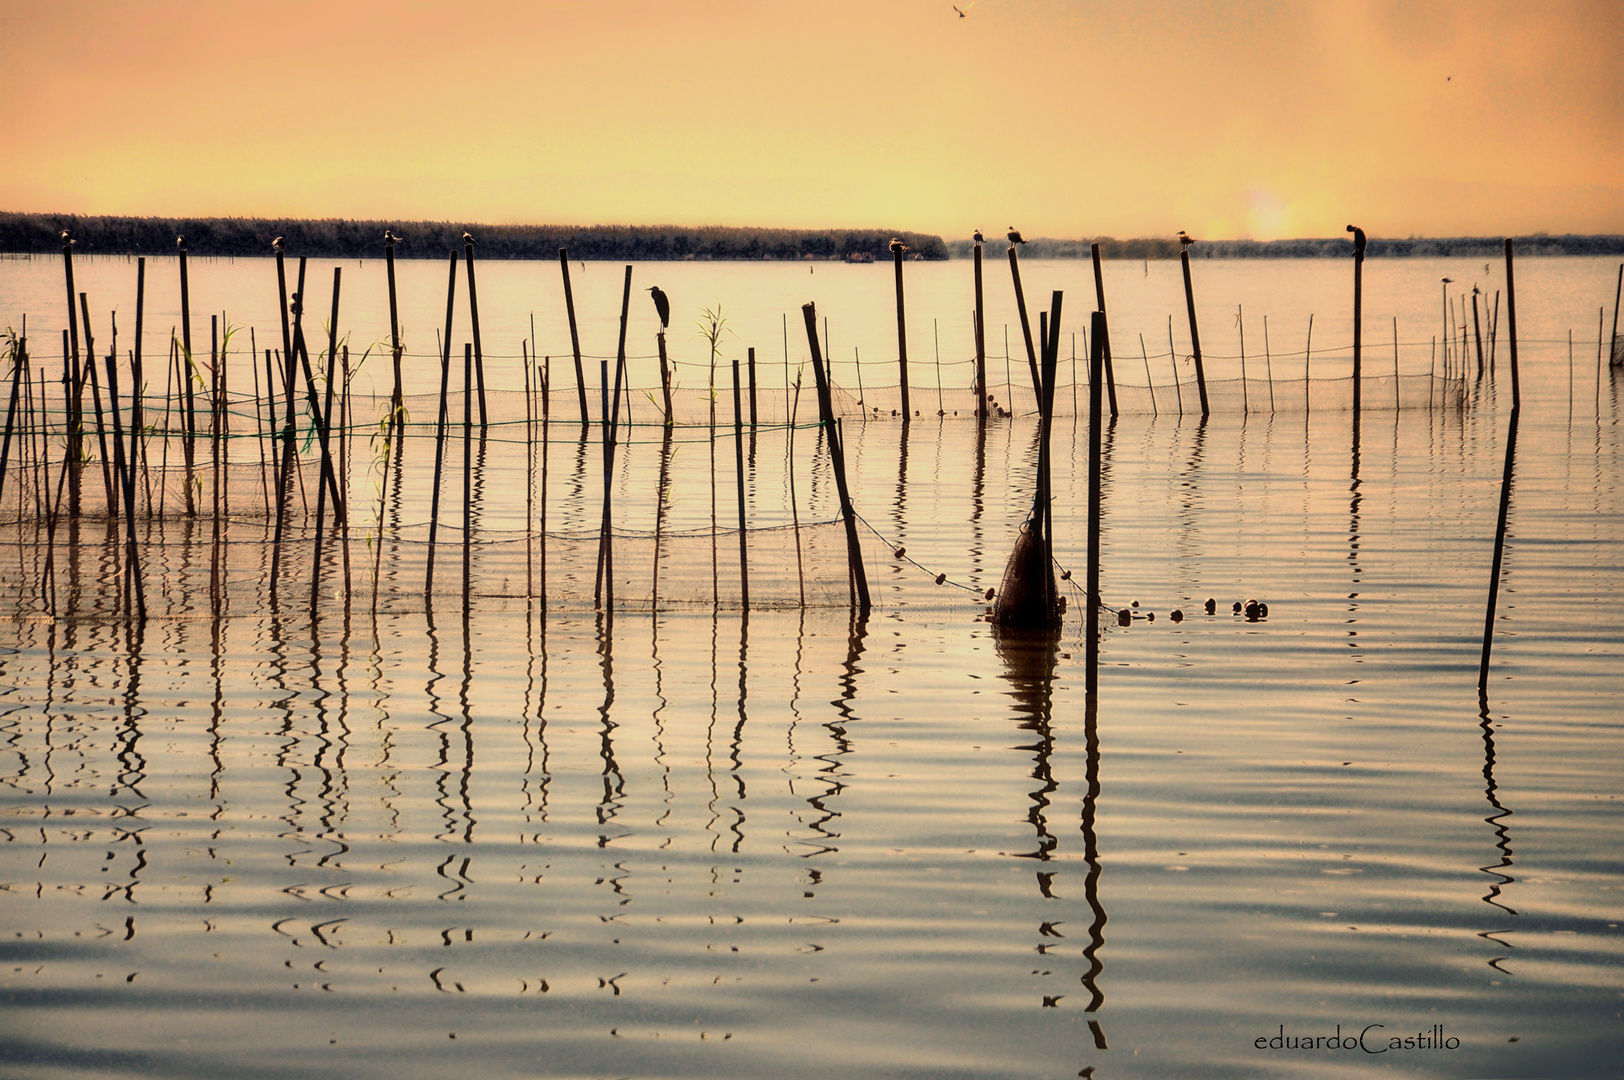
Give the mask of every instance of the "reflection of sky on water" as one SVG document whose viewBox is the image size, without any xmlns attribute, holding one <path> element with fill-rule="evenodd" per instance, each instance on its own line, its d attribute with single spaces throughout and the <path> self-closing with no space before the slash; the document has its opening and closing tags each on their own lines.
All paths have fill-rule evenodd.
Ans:
<svg viewBox="0 0 1624 1080">
<path fill-rule="evenodd" d="M 291 1074 L 592 1072 L 736 1075 L 1303 1075 L 1302 1064 L 1258 1055 L 1256 1036 L 1382 1022 L 1399 1031 L 1442 1023 L 1465 1044 L 1456 1057 L 1399 1062 L 1422 1075 L 1599 1066 L 1616 1003 L 1616 659 L 1623 642 L 1615 409 L 1570 423 L 1546 394 L 1522 418 L 1487 708 L 1474 688 L 1506 424 L 1490 412 L 1411 412 L 1299 416 L 1121 417 L 1109 431 L 1103 596 L 1142 615 L 1106 634 L 1099 701 L 1084 697 L 1076 612 L 1058 643 L 996 639 L 974 604 L 942 601 L 926 570 L 993 582 L 1031 497 L 1028 423 L 995 423 L 983 442 L 967 426 L 850 424 L 855 503 L 925 569 L 900 563 L 866 534 L 878 607 L 862 622 L 839 610 L 713 611 L 708 575 L 666 551 L 660 588 L 704 603 L 672 614 L 496 611 L 269 613 L 235 592 L 229 619 L 209 620 L 206 597 L 156 590 L 144 633 L 94 619 L 9 623 L 0 723 L 8 1060 L 174 1073 L 275 1062 Z M 1063 422 L 1056 433 L 1056 557 L 1081 571 L 1082 433 Z M 595 447 L 553 446 L 552 515 L 591 524 L 599 506 Z M 668 457 L 674 521 L 704 514 L 701 447 Z M 179 526 L 162 560 L 208 574 L 209 528 Z M 662 460 L 653 443 L 623 491 L 657 491 Z M 795 572 L 788 544 L 758 550 L 762 581 Z M 616 565 L 627 573 L 652 574 L 653 550 L 616 543 Z M 480 512 L 515 493 L 490 458 Z M 1269 619 L 1251 624 L 1226 612 L 1250 595 L 1269 601 Z M 785 449 L 762 440 L 759 489 Z M 1363 1067 L 1327 1056 L 1323 1074 Z M 474 570 L 506 566 L 482 549 Z"/>
</svg>

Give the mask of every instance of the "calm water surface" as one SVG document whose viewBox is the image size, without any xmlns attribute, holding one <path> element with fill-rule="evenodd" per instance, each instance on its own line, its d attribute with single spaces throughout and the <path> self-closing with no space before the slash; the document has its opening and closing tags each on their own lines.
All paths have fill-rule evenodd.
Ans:
<svg viewBox="0 0 1624 1080">
<path fill-rule="evenodd" d="M 1079 597 L 1058 641 L 997 637 L 972 591 L 994 584 L 1031 497 L 1032 421 L 1023 415 L 990 424 L 984 443 L 965 421 L 847 423 L 848 454 L 877 608 L 863 621 L 837 606 L 748 612 L 708 602 L 709 563 L 671 568 L 690 600 L 662 613 L 525 602 L 388 611 L 269 612 L 251 591 L 234 593 L 217 619 L 191 597 L 162 596 L 142 633 L 99 615 L 52 619 L 23 597 L 13 556 L 0 553 L 17 612 L 0 626 L 0 904 L 3 1071 L 16 1076 L 838 1076 L 1605 1076 L 1624 1053 L 1624 880 L 1619 867 L 1624 533 L 1618 386 L 1585 365 L 1569 406 L 1564 314 L 1532 306 L 1512 496 L 1487 703 L 1475 687 L 1508 426 L 1504 375 L 1461 408 L 1253 415 L 1124 415 L 1107 432 L 1103 597 L 1138 616 L 1105 631 L 1098 700 L 1084 695 Z M 1057 559 L 1082 574 L 1086 428 L 1066 417 L 1057 434 Z M 699 452 L 680 451 L 680 522 L 708 525 Z M 1576 312 L 1600 294 L 1600 263 L 1528 260 L 1531 275 L 1573 273 Z M 591 526 L 602 488 L 554 481 L 556 519 Z M 794 572 L 792 549 L 759 537 L 754 574 L 781 582 Z M 807 518 L 826 519 L 833 494 L 800 446 Z M 1346 270 L 1286 297 L 1299 321 Z M 1269 602 L 1268 618 L 1246 623 L 1228 605 L 1253 596 Z M 765 507 L 780 480 L 763 467 L 752 493 Z M 1274 1036 L 1321 1039 L 1315 1050 L 1266 1048 Z M 1445 1046 L 1377 1051 L 1440 1030 Z M 1363 1049 L 1325 1049 L 1337 1033 L 1366 1032 Z M 865 332 L 882 348 L 890 294 Z M 628 471 L 616 492 L 648 491 L 647 474 Z M 714 286 L 753 268 L 715 266 Z"/>
</svg>

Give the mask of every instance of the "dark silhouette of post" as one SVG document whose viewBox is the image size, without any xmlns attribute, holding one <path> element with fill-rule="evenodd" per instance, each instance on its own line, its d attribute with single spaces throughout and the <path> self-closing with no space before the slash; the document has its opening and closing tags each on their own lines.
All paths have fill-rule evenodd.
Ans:
<svg viewBox="0 0 1624 1080">
<path fill-rule="evenodd" d="M 818 390 L 820 415 L 827 437 L 847 541 L 849 576 L 854 604 L 865 618 L 872 606 L 844 467 L 843 443 L 838 422 L 834 415 L 828 375 L 818 340 L 815 305 L 809 301 L 802 308 Z"/>
<path fill-rule="evenodd" d="M 749 597 L 744 470 L 742 412 L 739 363 L 735 357 L 732 362 L 737 507 L 738 513 L 740 576 L 743 610 L 749 611 Z"/>
<path fill-rule="evenodd" d="M 393 384 L 389 427 L 391 447 L 403 404 L 402 372 L 401 367 L 403 347 L 400 339 L 395 272 L 394 247 L 397 239 L 386 230 L 386 257 L 391 329 L 391 345 Z M 385 477 L 388 472 L 386 462 Z"/>
<path fill-rule="evenodd" d="M 1025 303 L 1016 247 L 1012 243 L 1008 250 L 1008 255 L 1019 316 L 1029 365 L 1029 370 L 1035 396 L 1039 399 L 1039 407 L 1041 411 L 1042 380 L 1038 369 L 1037 360 L 1029 319 Z M 1009 392 L 1013 399 L 1013 392 L 1012 387 Z M 1013 401 L 1009 403 L 1013 408 Z"/>
<path fill-rule="evenodd" d="M 1091 317 L 1089 414 L 1087 538 L 1088 552 L 1085 583 L 1086 612 L 1083 622 L 1085 645 L 1085 688 L 1088 695 L 1093 696 L 1098 690 L 1099 639 L 1099 600 L 1102 417 L 1103 351 L 1107 334 L 1106 314 L 1097 310 Z"/>
<path fill-rule="evenodd" d="M 983 287 L 982 268 L 982 243 L 974 244 L 974 285 L 975 299 L 974 322 L 976 401 L 976 416 L 982 420 L 986 417 L 987 389 L 985 355 Z"/>
<path fill-rule="evenodd" d="M 1353 333 L 1353 409 L 1356 414 L 1361 410 L 1362 383 L 1362 269 L 1365 252 L 1364 233 L 1349 224 L 1348 229 L 1355 232 L 1354 266 Z"/>
<path fill-rule="evenodd" d="M 671 392 L 671 377 L 669 363 L 666 348 L 665 334 L 663 330 L 657 334 L 657 346 L 660 365 L 662 389 L 664 405 L 664 422 L 668 427 L 674 422 L 673 407 Z"/>
<path fill-rule="evenodd" d="M 1510 237 L 1504 239 L 1504 255 L 1505 259 L 1509 354 L 1513 393 L 1513 409 L 1520 407 L 1520 387 L 1514 281 L 1514 242 Z"/>
<path fill-rule="evenodd" d="M 898 342 L 900 390 L 901 394 L 902 420 L 906 424 L 912 415 L 910 406 L 903 273 L 903 246 L 899 243 L 893 242 L 892 249 L 894 265 Z"/>
<path fill-rule="evenodd" d="M 572 291 L 567 248 L 560 247 L 559 255 L 568 320 L 571 336 L 577 387 L 582 425 L 588 424 L 589 418 L 580 345 Z"/>
<path fill-rule="evenodd" d="M 1472 305 L 1474 338 L 1476 351 L 1477 369 L 1476 373 L 1478 378 L 1482 378 L 1484 371 L 1484 360 L 1482 344 L 1481 323 L 1479 312 L 1478 289 L 1474 286 L 1472 297 Z"/>
<path fill-rule="evenodd" d="M 1609 364 L 1614 367 L 1624 363 L 1624 355 L 1619 348 L 1618 329 L 1620 299 L 1624 294 L 1624 262 L 1619 265 L 1618 281 L 1615 287 L 1615 309 L 1609 346 Z"/>
<path fill-rule="evenodd" d="M 1193 359 L 1195 363 L 1201 412 L 1201 417 L 1206 418 L 1210 414 L 1208 397 L 1204 374 L 1204 368 L 1200 346 L 1196 313 L 1193 297 L 1193 289 L 1187 247 L 1180 254 L 1187 305 L 1188 318 L 1192 342 Z"/>
<path fill-rule="evenodd" d="M 425 571 L 425 602 L 432 605 L 432 595 L 441 486 L 443 474 L 445 441 L 448 418 L 448 396 L 455 289 L 458 255 L 454 249 L 449 254 L 449 273 L 445 328 L 442 344 L 442 375 L 437 412 L 435 444 L 435 461 L 431 494 L 431 509 Z"/>
<path fill-rule="evenodd" d="M 1110 413 L 1113 418 L 1117 417 L 1119 412 L 1111 352 L 1107 341 L 1103 362 Z M 1091 252 L 1098 310 L 1104 313 L 1107 309 L 1103 286 L 1102 263 L 1099 243 L 1091 243 Z"/>
<path fill-rule="evenodd" d="M 749 347 L 747 351 L 747 360 L 750 424 L 753 430 L 758 424 L 758 409 L 755 347 Z"/>
<path fill-rule="evenodd" d="M 1493 557 L 1478 682 L 1479 694 L 1486 694 L 1499 584 L 1502 568 L 1504 544 L 1508 518 L 1509 502 L 1514 475 L 1514 464 L 1520 407 L 1514 403 L 1510 415 L 1507 438 L 1507 448 L 1503 472 Z M 1507 239 L 1508 251 L 1510 243 Z"/>
<path fill-rule="evenodd" d="M 470 313 L 473 341 L 474 370 L 477 387 L 479 411 L 479 423 L 482 428 L 487 427 L 487 407 L 482 359 L 482 352 L 475 273 L 474 240 L 465 233 L 465 249 L 466 271 L 468 279 Z"/>
</svg>

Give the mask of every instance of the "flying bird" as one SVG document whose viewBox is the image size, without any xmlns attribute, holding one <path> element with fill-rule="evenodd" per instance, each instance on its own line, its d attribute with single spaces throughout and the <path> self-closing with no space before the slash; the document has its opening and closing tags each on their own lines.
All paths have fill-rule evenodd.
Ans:
<svg viewBox="0 0 1624 1080">
<path fill-rule="evenodd" d="M 961 19 L 966 17 L 966 13 L 955 5 L 952 5 L 954 10 L 958 15 Z"/>
<path fill-rule="evenodd" d="M 1007 234 L 1007 238 L 1011 244 L 1024 244 L 1025 242 L 1020 233 L 1011 225 Z"/>
<path fill-rule="evenodd" d="M 1196 242 L 1195 238 L 1188 235 L 1182 228 L 1178 233 L 1178 239 L 1181 245 L 1181 250 Z"/>
<path fill-rule="evenodd" d="M 982 233 L 978 228 L 974 233 L 974 242 L 978 244 L 984 243 L 984 238 Z"/>
<path fill-rule="evenodd" d="M 657 286 L 650 286 L 647 291 L 651 292 L 652 299 L 661 322 L 662 330 L 669 327 L 670 307 L 667 294 Z"/>
<path fill-rule="evenodd" d="M 1353 233 L 1355 246 L 1354 253 L 1356 258 L 1363 258 L 1366 250 L 1367 242 L 1366 235 L 1362 229 L 1350 224 L 1346 226 L 1346 231 Z"/>
</svg>

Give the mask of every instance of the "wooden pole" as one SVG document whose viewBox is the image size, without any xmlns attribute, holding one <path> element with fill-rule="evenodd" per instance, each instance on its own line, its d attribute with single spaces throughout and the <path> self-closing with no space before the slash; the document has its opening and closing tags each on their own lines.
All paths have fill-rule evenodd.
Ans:
<svg viewBox="0 0 1624 1080">
<path fill-rule="evenodd" d="M 977 242 L 974 246 L 974 284 L 975 300 L 974 319 L 976 404 L 976 417 L 985 420 L 987 413 L 987 389 L 985 355 L 983 287 L 982 268 L 982 244 Z"/>
<path fill-rule="evenodd" d="M 337 368 L 337 337 L 341 276 L 341 267 L 335 266 L 329 334 L 325 396 L 325 403 L 317 414 L 318 434 L 320 439 L 323 475 L 333 481 L 335 528 L 343 522 L 343 507 L 338 495 L 329 439 Z M 318 484 L 315 539 L 311 579 L 310 608 L 313 616 L 320 596 L 321 564 L 325 518 L 325 503 L 328 492 L 328 483 Z"/>
<path fill-rule="evenodd" d="M 466 271 L 468 280 L 470 315 L 473 339 L 474 370 L 478 396 L 479 410 L 479 421 L 481 428 L 487 427 L 487 404 L 483 374 L 482 351 L 475 271 L 474 241 L 470 238 L 465 238 Z"/>
<path fill-rule="evenodd" d="M 1624 262 L 1619 265 L 1618 281 L 1615 287 L 1615 309 L 1611 336 L 1609 340 L 1609 366 L 1615 366 L 1624 364 L 1624 355 L 1620 351 L 1618 339 L 1618 331 L 1620 300 L 1624 293 Z"/>
<path fill-rule="evenodd" d="M 1102 260 L 1099 243 L 1091 243 L 1091 254 L 1098 310 L 1103 312 L 1107 311 L 1103 285 Z M 1109 403 L 1110 416 L 1114 418 L 1118 416 L 1118 408 L 1117 393 L 1114 380 L 1114 369 L 1108 341 L 1104 357 L 1103 366 Z"/>
<path fill-rule="evenodd" d="M 82 398 L 83 376 L 79 345 L 79 335 L 75 306 L 75 290 L 72 251 L 74 242 L 64 230 L 62 247 L 67 295 L 68 327 L 72 377 L 71 383 L 64 388 L 67 395 L 66 407 L 66 435 L 68 451 L 66 458 L 70 475 L 69 497 L 70 515 L 76 517 L 79 513 L 82 448 Z M 93 369 L 93 349 L 87 348 L 87 353 L 91 356 Z M 88 316 L 85 329 L 87 340 L 89 332 Z"/>
<path fill-rule="evenodd" d="M 395 440 L 403 408 L 402 363 L 403 345 L 400 337 L 397 298 L 394 251 L 396 240 L 391 233 L 386 232 L 386 257 L 388 292 L 389 299 L 392 367 L 393 382 L 387 440 L 388 452 L 393 454 Z M 388 463 L 386 459 L 384 474 L 384 487 L 387 489 Z"/>
<path fill-rule="evenodd" d="M 1195 363 L 1202 419 L 1209 417 L 1210 411 L 1197 323 L 1188 255 L 1188 250 L 1184 249 L 1180 252 L 1192 345 L 1193 358 Z"/>
<path fill-rule="evenodd" d="M 1035 396 L 1041 399 L 1041 376 L 1038 369 L 1034 343 L 1024 297 L 1016 248 L 1012 243 L 1008 249 L 1008 257 L 1012 274 L 1017 306 L 1029 365 L 1029 371 Z M 1010 387 L 1010 408 L 1013 409 L 1013 391 Z M 1041 411 L 1041 400 L 1038 405 Z"/>
<path fill-rule="evenodd" d="M 83 371 L 88 373 L 91 385 L 93 406 L 96 418 L 96 431 L 107 500 L 109 519 L 116 519 L 118 515 L 118 500 L 115 494 L 110 458 L 106 438 L 103 413 L 96 370 L 95 353 L 87 295 L 81 292 L 78 298 L 83 322 L 85 345 L 85 360 Z M 77 490 L 70 490 L 70 515 L 77 515 Z M 81 397 L 83 380 L 80 376 L 78 383 L 76 397 Z M 70 425 L 75 407 L 70 404 Z M 73 459 L 77 462 L 83 454 L 75 454 Z M 82 431 L 82 419 L 75 427 Z"/>
<path fill-rule="evenodd" d="M 473 458 L 472 435 L 472 405 L 477 377 L 475 349 L 471 343 L 465 343 L 464 368 L 464 383 L 462 489 L 462 593 L 466 615 L 471 586 L 472 498 L 472 472 Z"/>
<path fill-rule="evenodd" d="M 732 361 L 737 506 L 739 539 L 740 577 L 743 610 L 748 611 L 750 607 L 747 544 L 742 419 L 739 364 L 736 358 Z"/>
<path fill-rule="evenodd" d="M 895 242 L 892 247 L 894 270 L 896 303 L 900 386 L 903 424 L 908 423 L 912 416 L 910 405 L 903 274 L 903 245 Z"/>
<path fill-rule="evenodd" d="M 448 397 L 451 345 L 458 252 L 452 250 L 449 254 L 449 275 L 444 336 L 442 340 L 442 375 L 437 413 L 435 445 L 435 460 L 431 500 L 431 509 L 425 579 L 425 600 L 431 604 L 441 487 L 443 473 L 444 449 L 448 416 Z"/>
<path fill-rule="evenodd" d="M 1106 314 L 1096 310 L 1091 318 L 1088 474 L 1088 502 L 1086 528 L 1088 551 L 1085 585 L 1086 614 L 1083 621 L 1085 645 L 1085 691 L 1092 696 L 1098 691 L 1099 635 L 1100 518 L 1102 497 L 1101 482 L 1103 350 L 1107 333 Z M 1187 251 L 1184 257 L 1188 284 Z"/>
<path fill-rule="evenodd" d="M 560 247 L 559 257 L 562 274 L 564 293 L 571 337 L 577 387 L 582 425 L 588 424 L 589 419 L 581 351 L 572 291 L 567 248 Z"/>
<path fill-rule="evenodd" d="M 1477 366 L 1476 374 L 1478 378 L 1482 377 L 1485 369 L 1478 297 L 1479 293 L 1474 285 L 1472 296 L 1472 311 L 1474 336 Z"/>
<path fill-rule="evenodd" d="M 1520 390 L 1517 329 L 1515 307 L 1514 272 L 1514 242 L 1510 237 L 1504 239 L 1504 255 L 1505 259 L 1509 354 L 1513 394 L 1513 409 L 1520 407 Z"/>
<path fill-rule="evenodd" d="M 815 305 L 810 302 L 802 306 L 815 376 L 817 380 L 821 419 L 827 435 L 847 542 L 849 573 L 854 602 L 861 613 L 866 616 L 872 606 L 844 466 L 844 459 L 840 425 L 834 415 L 829 382 L 817 336 Z"/>
<path fill-rule="evenodd" d="M 1514 391 L 1514 403 L 1510 414 L 1507 438 L 1507 445 L 1499 504 L 1494 552 L 1492 562 L 1478 683 L 1479 693 L 1485 693 L 1489 670 L 1499 583 L 1502 570 L 1504 544 L 1509 510 L 1509 502 L 1514 476 L 1514 464 L 1520 407 L 1515 401 Z M 1510 281 L 1508 274 L 1508 315 L 1512 329 L 1512 354 L 1515 359 L 1514 307 Z M 1509 261 L 1511 239 L 1505 241 Z M 1515 382 L 1516 363 L 1513 358 L 1514 386 Z"/>
<path fill-rule="evenodd" d="M 279 247 L 275 253 L 283 311 L 283 331 L 286 350 L 284 354 L 285 424 L 281 474 L 278 484 L 278 508 L 273 543 L 270 590 L 273 601 L 279 575 L 290 480 L 297 456 L 294 402 L 297 362 L 293 342 L 302 338 L 302 321 L 306 268 L 306 258 L 300 257 L 296 290 L 292 295 L 293 331 L 289 330 L 287 314 L 289 307 L 283 253 Z M 166 436 L 163 448 L 167 451 L 168 440 Z"/>
<path fill-rule="evenodd" d="M 1353 350 L 1353 412 L 1358 413 L 1361 408 L 1362 386 L 1362 269 L 1364 258 L 1364 251 L 1356 249 L 1354 253 Z"/>
<path fill-rule="evenodd" d="M 757 382 L 756 371 L 756 351 L 754 347 L 749 347 L 747 351 L 748 381 L 750 424 L 752 429 L 756 428 L 758 421 Z"/>
<path fill-rule="evenodd" d="M 665 425 L 669 426 L 674 423 L 674 418 L 672 398 L 671 374 L 667 355 L 665 334 L 663 330 L 657 333 L 657 343 L 661 374 L 661 380 L 664 404 Z"/>
</svg>

